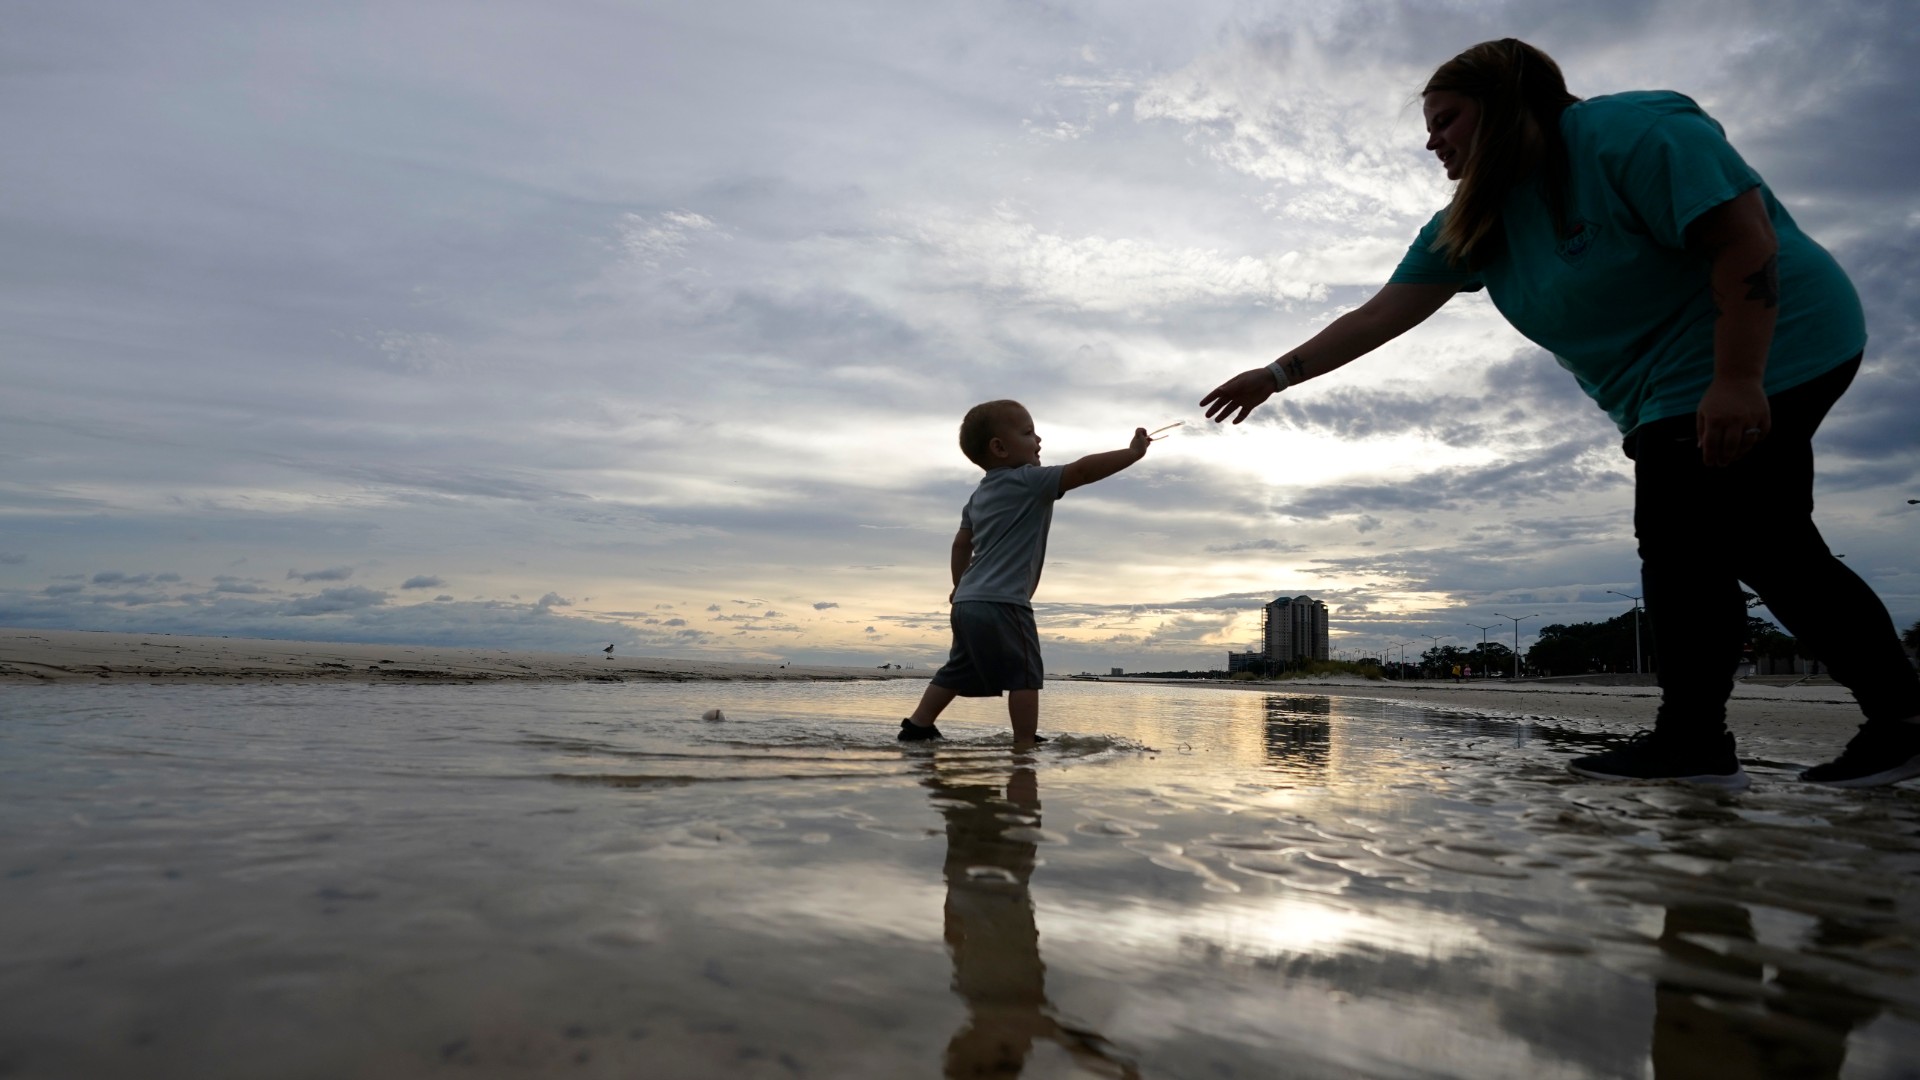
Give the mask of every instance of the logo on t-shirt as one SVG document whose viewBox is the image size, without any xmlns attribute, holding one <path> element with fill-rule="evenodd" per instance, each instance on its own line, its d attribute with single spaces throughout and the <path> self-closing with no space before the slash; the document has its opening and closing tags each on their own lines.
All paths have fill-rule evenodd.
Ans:
<svg viewBox="0 0 1920 1080">
<path fill-rule="evenodd" d="M 1556 247 L 1556 252 L 1563 260 L 1577 265 L 1591 249 L 1600 231 L 1600 225 L 1585 219 L 1573 219 L 1569 224 L 1569 231 Z"/>
</svg>

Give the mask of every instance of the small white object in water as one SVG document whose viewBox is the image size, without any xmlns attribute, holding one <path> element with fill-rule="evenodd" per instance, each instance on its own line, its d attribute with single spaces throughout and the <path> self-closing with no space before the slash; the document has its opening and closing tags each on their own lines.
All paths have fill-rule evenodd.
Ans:
<svg viewBox="0 0 1920 1080">
<path fill-rule="evenodd" d="M 707 710 L 702 714 L 701 719 L 708 721 L 722 721 L 726 718 L 720 709 L 716 708 Z"/>
</svg>

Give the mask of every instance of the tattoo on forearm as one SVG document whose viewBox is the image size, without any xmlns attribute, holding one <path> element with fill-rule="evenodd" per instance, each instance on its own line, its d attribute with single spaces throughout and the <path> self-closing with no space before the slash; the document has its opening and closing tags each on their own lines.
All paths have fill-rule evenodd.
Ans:
<svg viewBox="0 0 1920 1080">
<path fill-rule="evenodd" d="M 1307 377 L 1302 359 L 1295 353 L 1283 365 L 1288 374 L 1290 383 L 1297 384 L 1304 381 Z"/>
<path fill-rule="evenodd" d="M 1749 288 L 1745 300 L 1759 300 L 1766 308 L 1771 309 L 1777 306 L 1779 298 L 1779 282 L 1777 254 L 1769 256 L 1759 270 L 1744 279 Z"/>
</svg>

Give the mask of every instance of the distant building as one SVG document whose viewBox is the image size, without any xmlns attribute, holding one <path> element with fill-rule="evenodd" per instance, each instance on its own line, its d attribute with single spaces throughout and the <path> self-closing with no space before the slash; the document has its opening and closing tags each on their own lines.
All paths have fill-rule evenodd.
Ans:
<svg viewBox="0 0 1920 1080">
<path fill-rule="evenodd" d="M 1112 667 L 1110 670 L 1110 676 L 1122 676 L 1124 673 L 1124 669 L 1120 667 Z"/>
<path fill-rule="evenodd" d="M 1276 669 L 1283 669 L 1300 660 L 1328 660 L 1330 656 L 1327 607 L 1323 602 L 1302 595 L 1294 597 L 1280 597 L 1263 607 L 1262 646 L 1265 659 Z"/>
<path fill-rule="evenodd" d="M 1242 672 L 1251 672 L 1263 675 L 1266 671 L 1266 654 L 1262 651 L 1257 649 L 1241 652 L 1228 652 L 1227 673 L 1232 674 Z"/>
</svg>

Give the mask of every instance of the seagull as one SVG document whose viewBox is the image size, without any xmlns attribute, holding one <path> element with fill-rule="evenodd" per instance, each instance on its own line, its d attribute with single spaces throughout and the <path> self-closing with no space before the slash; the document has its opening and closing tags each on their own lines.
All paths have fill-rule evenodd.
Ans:
<svg viewBox="0 0 1920 1080">
<path fill-rule="evenodd" d="M 610 643 L 603 651 L 606 655 L 608 659 L 611 659 L 615 646 L 616 645 Z"/>
</svg>

